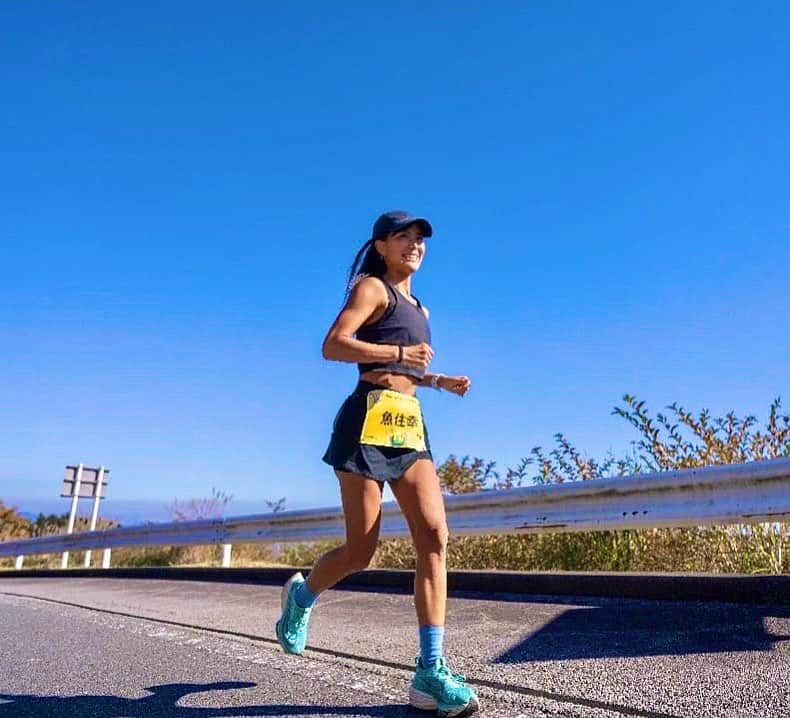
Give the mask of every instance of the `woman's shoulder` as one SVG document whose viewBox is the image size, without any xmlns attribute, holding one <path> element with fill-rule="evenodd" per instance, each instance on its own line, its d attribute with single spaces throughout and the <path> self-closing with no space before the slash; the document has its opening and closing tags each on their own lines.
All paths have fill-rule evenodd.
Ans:
<svg viewBox="0 0 790 718">
<path fill-rule="evenodd" d="M 352 291 L 369 292 L 386 292 L 386 283 L 382 278 L 371 275 L 362 275 L 352 282 Z"/>
<path fill-rule="evenodd" d="M 350 298 L 357 301 L 368 303 L 372 302 L 377 304 L 389 302 L 389 295 L 385 283 L 381 278 L 370 275 L 366 275 L 357 279 L 353 284 L 350 294 Z"/>
</svg>

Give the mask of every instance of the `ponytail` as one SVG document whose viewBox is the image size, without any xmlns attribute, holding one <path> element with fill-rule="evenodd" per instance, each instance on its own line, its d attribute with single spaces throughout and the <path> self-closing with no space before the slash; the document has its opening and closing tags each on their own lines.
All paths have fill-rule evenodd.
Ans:
<svg viewBox="0 0 790 718">
<path fill-rule="evenodd" d="M 386 272 L 386 264 L 379 254 L 375 247 L 375 239 L 369 239 L 361 248 L 358 252 L 349 270 L 346 295 L 350 294 L 354 286 L 364 277 L 371 276 L 382 278 Z"/>
</svg>

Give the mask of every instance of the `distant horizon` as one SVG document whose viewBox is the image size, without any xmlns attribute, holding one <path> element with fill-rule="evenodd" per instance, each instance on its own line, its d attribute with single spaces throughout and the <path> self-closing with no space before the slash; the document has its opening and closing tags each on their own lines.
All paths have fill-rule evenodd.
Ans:
<svg viewBox="0 0 790 718">
<path fill-rule="evenodd" d="M 163 502 L 157 499 L 114 499 L 110 498 L 101 503 L 99 518 L 114 520 L 124 525 L 132 525 L 151 521 L 162 522 L 171 520 L 166 508 L 169 502 Z M 39 497 L 0 496 L 0 500 L 6 507 L 14 509 L 24 517 L 34 521 L 39 514 L 60 516 L 69 513 L 71 504 L 69 499 L 51 499 Z M 252 499 L 233 499 L 221 515 L 227 516 L 271 513 L 263 498 L 259 501 Z M 84 499 L 78 503 L 77 517 L 90 518 L 93 504 L 92 500 Z M 291 505 L 286 499 L 284 510 L 297 510 L 311 507 L 304 503 Z"/>
</svg>

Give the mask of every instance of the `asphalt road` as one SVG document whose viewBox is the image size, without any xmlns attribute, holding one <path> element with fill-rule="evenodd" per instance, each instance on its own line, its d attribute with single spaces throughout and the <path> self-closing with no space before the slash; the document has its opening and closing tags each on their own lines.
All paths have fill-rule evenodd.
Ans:
<svg viewBox="0 0 790 718">
<path fill-rule="evenodd" d="M 406 594 L 332 590 L 322 596 L 313 615 L 308 652 L 298 658 L 281 653 L 272 629 L 279 614 L 279 588 L 271 586 L 152 580 L 17 578 L 0 582 L 0 717 L 121 718 L 128 716 L 199 718 L 247 716 L 426 716 L 406 706 L 408 684 L 418 644 L 412 598 Z M 785 718 L 790 714 L 790 607 L 776 606 L 519 596 L 492 593 L 450 597 L 445 650 L 454 671 L 464 673 L 480 694 L 482 716 L 663 717 L 667 716 Z"/>
</svg>

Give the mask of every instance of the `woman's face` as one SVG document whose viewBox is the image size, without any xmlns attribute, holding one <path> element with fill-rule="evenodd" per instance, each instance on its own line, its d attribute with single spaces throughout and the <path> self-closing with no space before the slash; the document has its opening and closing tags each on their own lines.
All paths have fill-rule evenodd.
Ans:
<svg viewBox="0 0 790 718">
<path fill-rule="evenodd" d="M 417 272 L 425 255 L 425 243 L 424 238 L 417 224 L 412 224 L 404 229 L 390 234 L 385 240 L 377 240 L 376 245 L 379 252 L 384 258 L 388 269 L 398 269 L 405 270 L 410 273 Z"/>
</svg>

